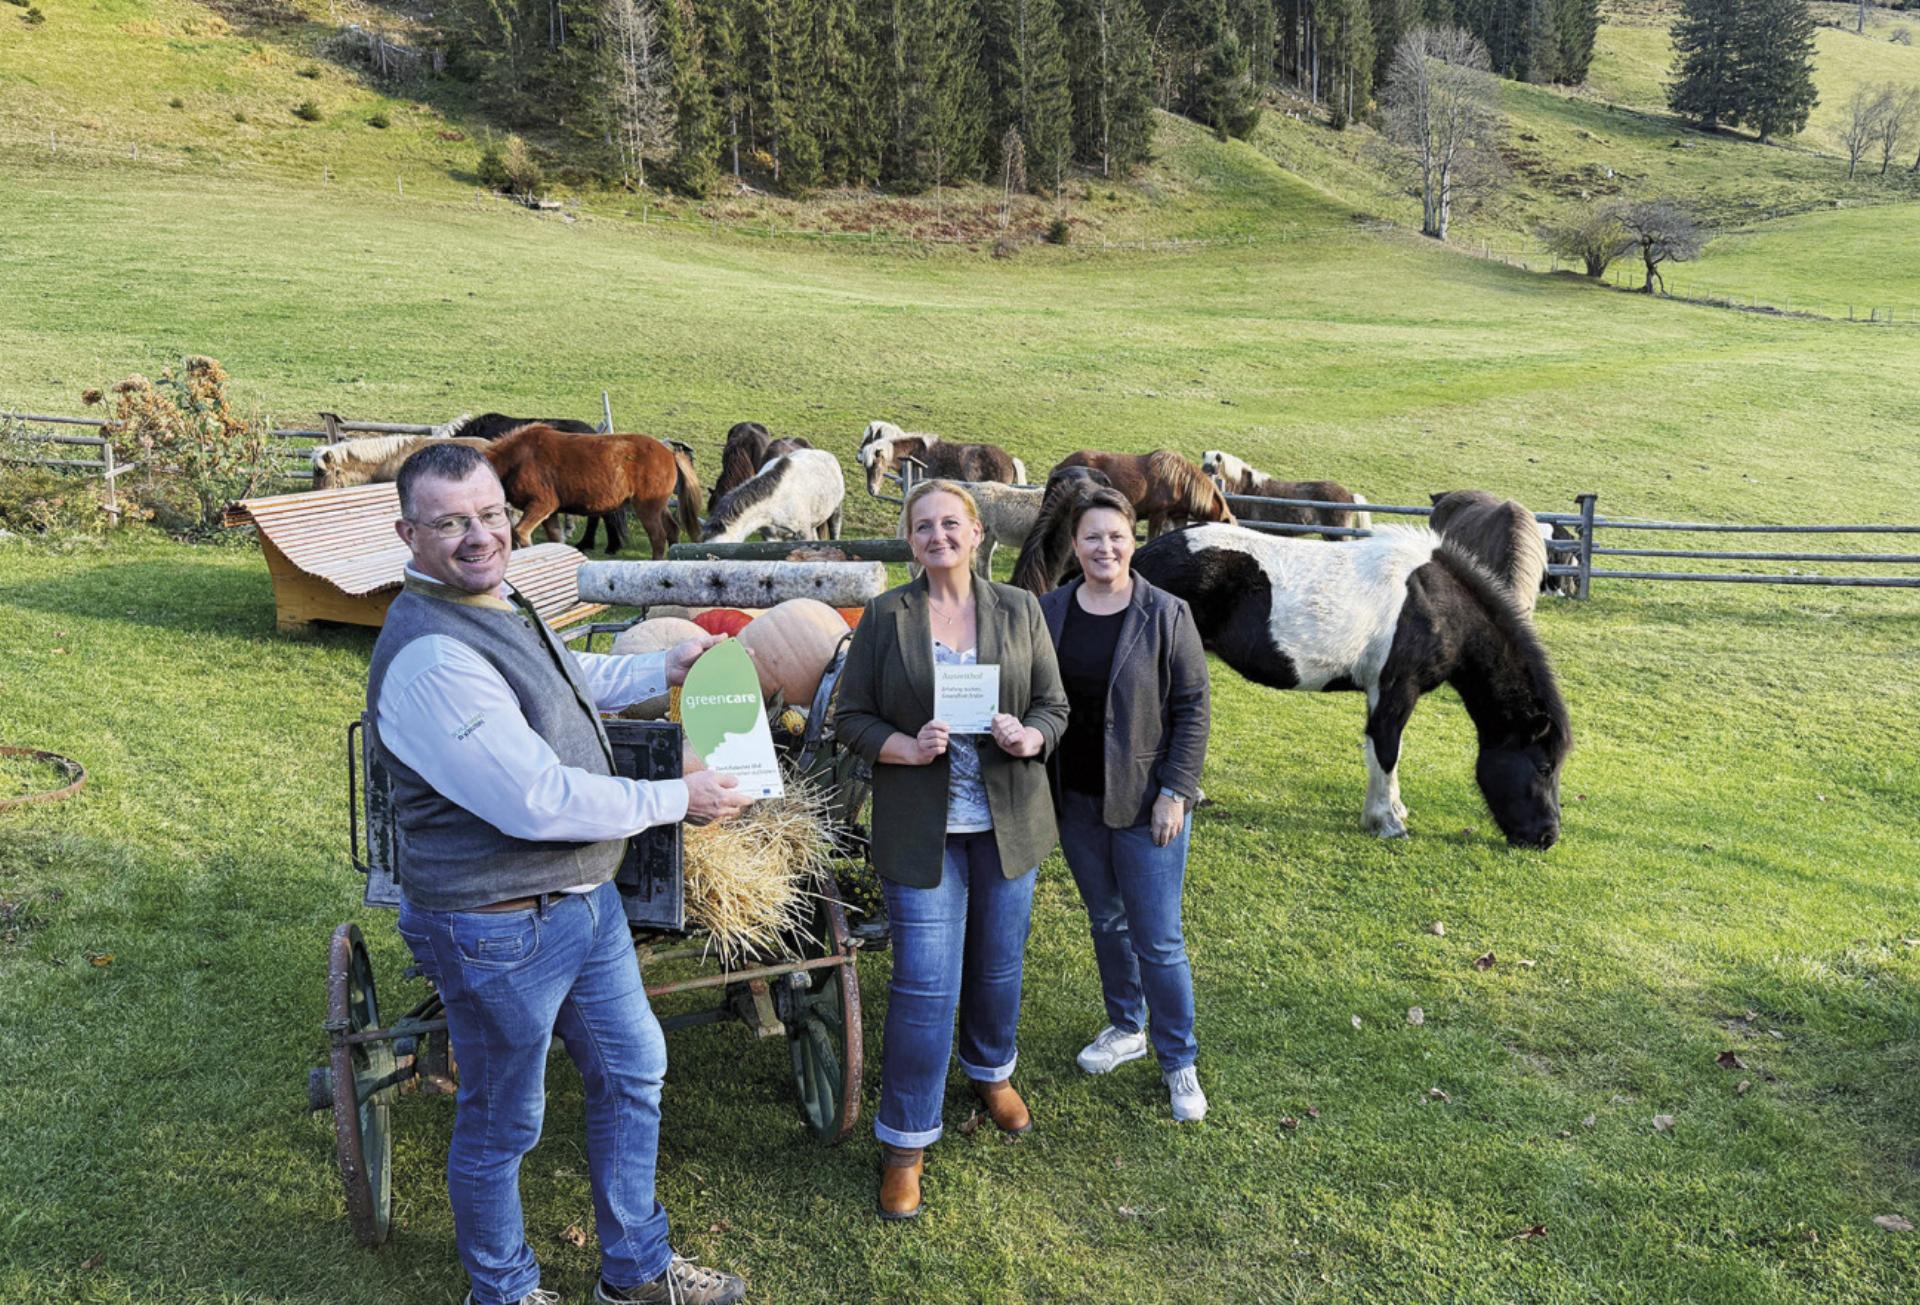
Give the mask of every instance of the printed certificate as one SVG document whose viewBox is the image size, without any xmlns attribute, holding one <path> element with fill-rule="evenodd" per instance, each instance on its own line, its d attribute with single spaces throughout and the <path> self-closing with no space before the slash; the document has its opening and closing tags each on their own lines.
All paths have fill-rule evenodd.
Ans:
<svg viewBox="0 0 1920 1305">
<path fill-rule="evenodd" d="M 737 776 L 739 792 L 755 798 L 783 797 L 784 787 L 762 701 L 758 677 L 751 659 L 739 641 L 730 639 L 705 652 L 689 671 L 680 697 L 681 719 L 689 743 L 712 771 Z"/>
<path fill-rule="evenodd" d="M 991 731 L 992 718 L 999 710 L 999 668 L 997 664 L 977 665 L 936 665 L 934 717 L 948 724 L 954 733 L 985 734 Z"/>
</svg>

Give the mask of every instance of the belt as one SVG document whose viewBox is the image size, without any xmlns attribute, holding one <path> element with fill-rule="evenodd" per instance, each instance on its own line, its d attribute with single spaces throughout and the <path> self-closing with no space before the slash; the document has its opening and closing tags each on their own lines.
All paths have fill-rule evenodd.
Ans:
<svg viewBox="0 0 1920 1305">
<path fill-rule="evenodd" d="M 543 909 L 570 894 L 556 891 L 504 900 L 471 908 L 474 912 L 495 913 L 533 909 Z"/>
</svg>

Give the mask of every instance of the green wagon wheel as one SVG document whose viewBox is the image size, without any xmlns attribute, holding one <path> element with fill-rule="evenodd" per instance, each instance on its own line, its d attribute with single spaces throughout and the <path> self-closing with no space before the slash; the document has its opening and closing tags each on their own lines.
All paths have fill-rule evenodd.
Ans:
<svg viewBox="0 0 1920 1305">
<path fill-rule="evenodd" d="M 807 980 L 808 988 L 792 993 L 792 1016 L 786 1023 L 796 1089 L 802 1113 L 814 1134 L 828 1145 L 838 1144 L 851 1134 L 859 1118 L 863 1065 L 863 1044 L 859 990 L 854 951 L 850 944 L 845 913 L 829 879 L 817 906 L 813 939 L 821 956 L 840 958 L 838 965 L 794 973 L 793 981 Z"/>
<path fill-rule="evenodd" d="M 359 928 L 350 923 L 341 925 L 332 935 L 328 968 L 328 1026 L 333 1042 L 330 1061 L 337 1157 L 345 1191 L 348 1214 L 359 1242 L 369 1247 L 384 1244 L 390 1232 L 392 1140 L 390 1118 L 396 1063 L 391 1040 L 349 1041 L 352 1035 L 380 1028 L 372 966 Z"/>
</svg>

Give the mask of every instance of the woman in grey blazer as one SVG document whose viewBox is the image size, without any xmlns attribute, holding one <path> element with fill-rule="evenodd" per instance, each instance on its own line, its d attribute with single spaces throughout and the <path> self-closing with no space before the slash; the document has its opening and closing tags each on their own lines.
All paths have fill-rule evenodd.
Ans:
<svg viewBox="0 0 1920 1305">
<path fill-rule="evenodd" d="M 1150 1036 L 1177 1120 L 1199 1120 L 1208 1105 L 1197 1078 L 1193 991 L 1180 918 L 1192 806 L 1197 798 L 1210 722 L 1208 667 L 1191 611 L 1183 600 L 1130 573 L 1135 524 L 1131 503 L 1111 488 L 1090 493 L 1075 509 L 1071 522 L 1073 546 L 1084 577 L 1041 598 L 1070 705 L 1069 725 L 1051 764 L 1063 852 L 1087 906 L 1109 1024 L 1078 1054 L 1078 1064 L 1089 1073 L 1104 1073 L 1146 1054 Z"/>
<path fill-rule="evenodd" d="M 881 1103 L 874 1129 L 886 1153 L 878 1204 L 882 1218 L 907 1219 L 919 1212 L 923 1149 L 941 1135 L 944 1088 L 958 1012 L 960 1064 L 997 1127 L 1013 1134 L 1031 1129 L 1030 1115 L 1012 1084 L 1024 954 L 1038 864 L 1058 841 L 1044 760 L 1066 727 L 1066 706 L 1051 641 L 1033 595 L 976 577 L 972 562 L 984 535 L 972 497 L 954 482 L 933 479 L 914 488 L 902 518 L 921 577 L 870 601 L 855 632 L 838 694 L 835 729 L 845 744 L 874 764 L 872 854 L 892 921 L 893 963 L 883 1049 Z M 962 735 L 934 716 L 936 666 L 998 665 L 998 706 L 988 734 Z"/>
</svg>

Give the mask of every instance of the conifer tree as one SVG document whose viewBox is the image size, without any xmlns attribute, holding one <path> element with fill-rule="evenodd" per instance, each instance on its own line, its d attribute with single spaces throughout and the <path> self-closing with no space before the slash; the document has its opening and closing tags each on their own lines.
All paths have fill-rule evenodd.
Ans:
<svg viewBox="0 0 1920 1305">
<path fill-rule="evenodd" d="M 1735 19 L 1736 64 L 1739 70 L 1739 119 L 1756 130 L 1763 144 L 1776 136 L 1795 134 L 1805 127 L 1811 108 L 1818 102 L 1812 79 L 1816 23 L 1806 0 L 1744 0 Z"/>
<path fill-rule="evenodd" d="M 960 178 L 982 175 L 986 137 L 986 97 L 980 62 L 980 30 L 970 7 L 941 0 L 888 0 L 885 46 L 880 60 L 891 95 L 889 144 L 885 175 L 897 181 L 940 187 Z"/>
<path fill-rule="evenodd" d="M 1671 30 L 1676 56 L 1673 81 L 1668 88 L 1668 104 L 1675 112 L 1710 130 L 1739 118 L 1741 103 L 1741 77 L 1736 29 L 1740 0 L 1682 0 L 1682 9 Z"/>
<path fill-rule="evenodd" d="M 1068 0 L 1064 10 L 1074 119 L 1073 138 L 1075 155 L 1108 177 L 1147 158 L 1152 134 L 1151 70 L 1146 22 L 1138 0 Z"/>
<path fill-rule="evenodd" d="M 1366 0 L 1320 0 L 1319 27 L 1325 35 L 1326 69 L 1333 128 L 1342 130 L 1359 113 L 1364 112 L 1371 92 L 1375 55 L 1370 2 Z"/>
<path fill-rule="evenodd" d="M 986 0 L 986 70 L 991 112 L 989 127 L 997 140 L 1010 128 L 1018 132 L 1024 148 L 1026 175 L 1034 185 L 1057 189 L 1072 153 L 1071 133 L 1073 110 L 1060 14 L 1054 0 Z"/>
<path fill-rule="evenodd" d="M 1599 24 L 1598 0 L 1552 0 L 1554 18 L 1553 27 L 1557 48 L 1557 70 L 1555 80 L 1568 84 L 1584 84 L 1590 67 Z"/>
<path fill-rule="evenodd" d="M 664 8 L 667 53 L 672 65 L 670 92 L 674 110 L 673 149 L 669 179 L 677 189 L 695 196 L 707 194 L 718 179 L 717 160 L 720 138 L 715 105 L 704 58 L 702 32 L 691 0 L 667 0 Z"/>
<path fill-rule="evenodd" d="M 1236 29 L 1227 21 L 1223 4 L 1217 5 L 1207 24 L 1205 47 L 1206 57 L 1193 98 L 1193 116 L 1213 129 L 1219 139 L 1250 136 L 1260 117 L 1259 91 L 1250 76 L 1250 62 Z"/>
<path fill-rule="evenodd" d="M 704 36 L 703 51 L 717 119 L 716 130 L 725 168 L 737 179 L 741 176 L 751 80 L 747 61 L 748 35 L 744 0 L 705 0 L 698 12 Z"/>
</svg>

